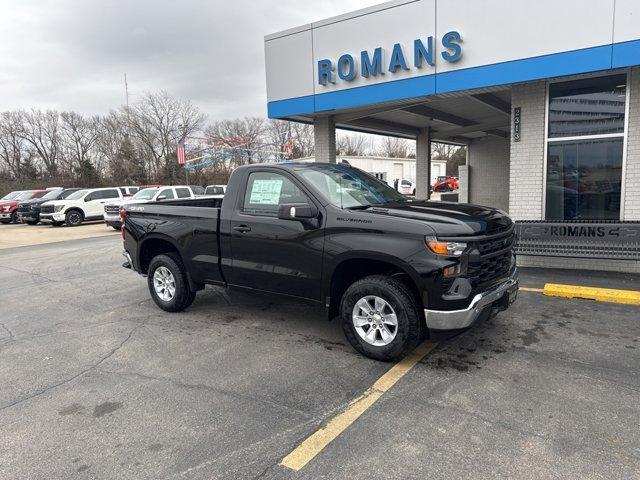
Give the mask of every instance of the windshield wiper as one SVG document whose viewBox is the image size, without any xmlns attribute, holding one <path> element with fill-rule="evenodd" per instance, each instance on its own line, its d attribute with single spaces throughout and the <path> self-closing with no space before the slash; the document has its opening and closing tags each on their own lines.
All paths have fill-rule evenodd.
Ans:
<svg viewBox="0 0 640 480">
<path fill-rule="evenodd" d="M 349 207 L 345 207 L 345 209 L 352 210 L 364 210 L 374 206 L 381 206 L 381 204 L 368 204 L 364 205 L 358 205 Z"/>
</svg>

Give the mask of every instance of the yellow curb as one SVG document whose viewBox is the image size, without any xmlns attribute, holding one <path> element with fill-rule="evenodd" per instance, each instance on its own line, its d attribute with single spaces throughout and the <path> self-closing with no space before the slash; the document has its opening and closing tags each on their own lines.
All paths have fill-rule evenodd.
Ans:
<svg viewBox="0 0 640 480">
<path fill-rule="evenodd" d="M 627 304 L 636 305 L 640 305 L 640 291 L 599 288 L 595 287 L 588 287 L 571 285 L 553 284 L 545 284 L 543 293 L 547 296 L 552 296 L 568 298 L 578 298 L 589 299 L 604 302 Z"/>
</svg>

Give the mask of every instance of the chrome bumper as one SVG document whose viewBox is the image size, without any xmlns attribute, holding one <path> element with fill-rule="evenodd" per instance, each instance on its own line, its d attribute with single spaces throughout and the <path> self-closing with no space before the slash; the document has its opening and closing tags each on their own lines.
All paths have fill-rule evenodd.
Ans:
<svg viewBox="0 0 640 480">
<path fill-rule="evenodd" d="M 444 311 L 424 309 L 427 327 L 432 330 L 443 330 L 462 329 L 471 325 L 478 317 L 485 308 L 497 302 L 503 298 L 505 294 L 514 295 L 518 288 L 518 278 L 517 269 L 515 269 L 508 279 L 486 291 L 475 295 L 469 306 L 462 310 Z M 501 309 L 506 309 L 509 305 L 501 306 Z"/>
</svg>

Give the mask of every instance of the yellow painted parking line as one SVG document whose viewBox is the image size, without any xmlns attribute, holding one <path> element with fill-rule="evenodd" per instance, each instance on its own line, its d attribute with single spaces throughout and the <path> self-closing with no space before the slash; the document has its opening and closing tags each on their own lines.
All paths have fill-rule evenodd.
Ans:
<svg viewBox="0 0 640 480">
<path fill-rule="evenodd" d="M 553 284 L 547 283 L 544 288 L 544 295 L 568 298 L 578 298 L 589 299 L 604 302 L 618 303 L 636 305 L 640 305 L 640 291 L 612 289 L 593 287 L 588 287 L 571 285 Z"/>
<path fill-rule="evenodd" d="M 334 417 L 324 426 L 307 438 L 281 461 L 280 465 L 295 471 L 299 471 L 354 422 L 387 391 L 404 376 L 422 359 L 436 347 L 437 343 L 427 341 L 416 348 L 412 353 L 396 364 L 384 374 L 368 389 L 361 396 L 350 402 L 346 409 Z"/>
<path fill-rule="evenodd" d="M 523 287 L 519 287 L 519 290 L 523 291 L 532 292 L 543 293 L 544 291 L 545 290 L 541 288 Z"/>
</svg>

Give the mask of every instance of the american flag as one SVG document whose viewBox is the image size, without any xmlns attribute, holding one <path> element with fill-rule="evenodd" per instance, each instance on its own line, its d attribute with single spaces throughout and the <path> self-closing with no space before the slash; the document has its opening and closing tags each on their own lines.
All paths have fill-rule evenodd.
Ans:
<svg viewBox="0 0 640 480">
<path fill-rule="evenodd" d="M 177 147 L 177 151 L 176 153 L 177 157 L 177 161 L 179 165 L 185 165 L 186 161 L 185 146 L 183 142 L 180 142 Z"/>
</svg>

